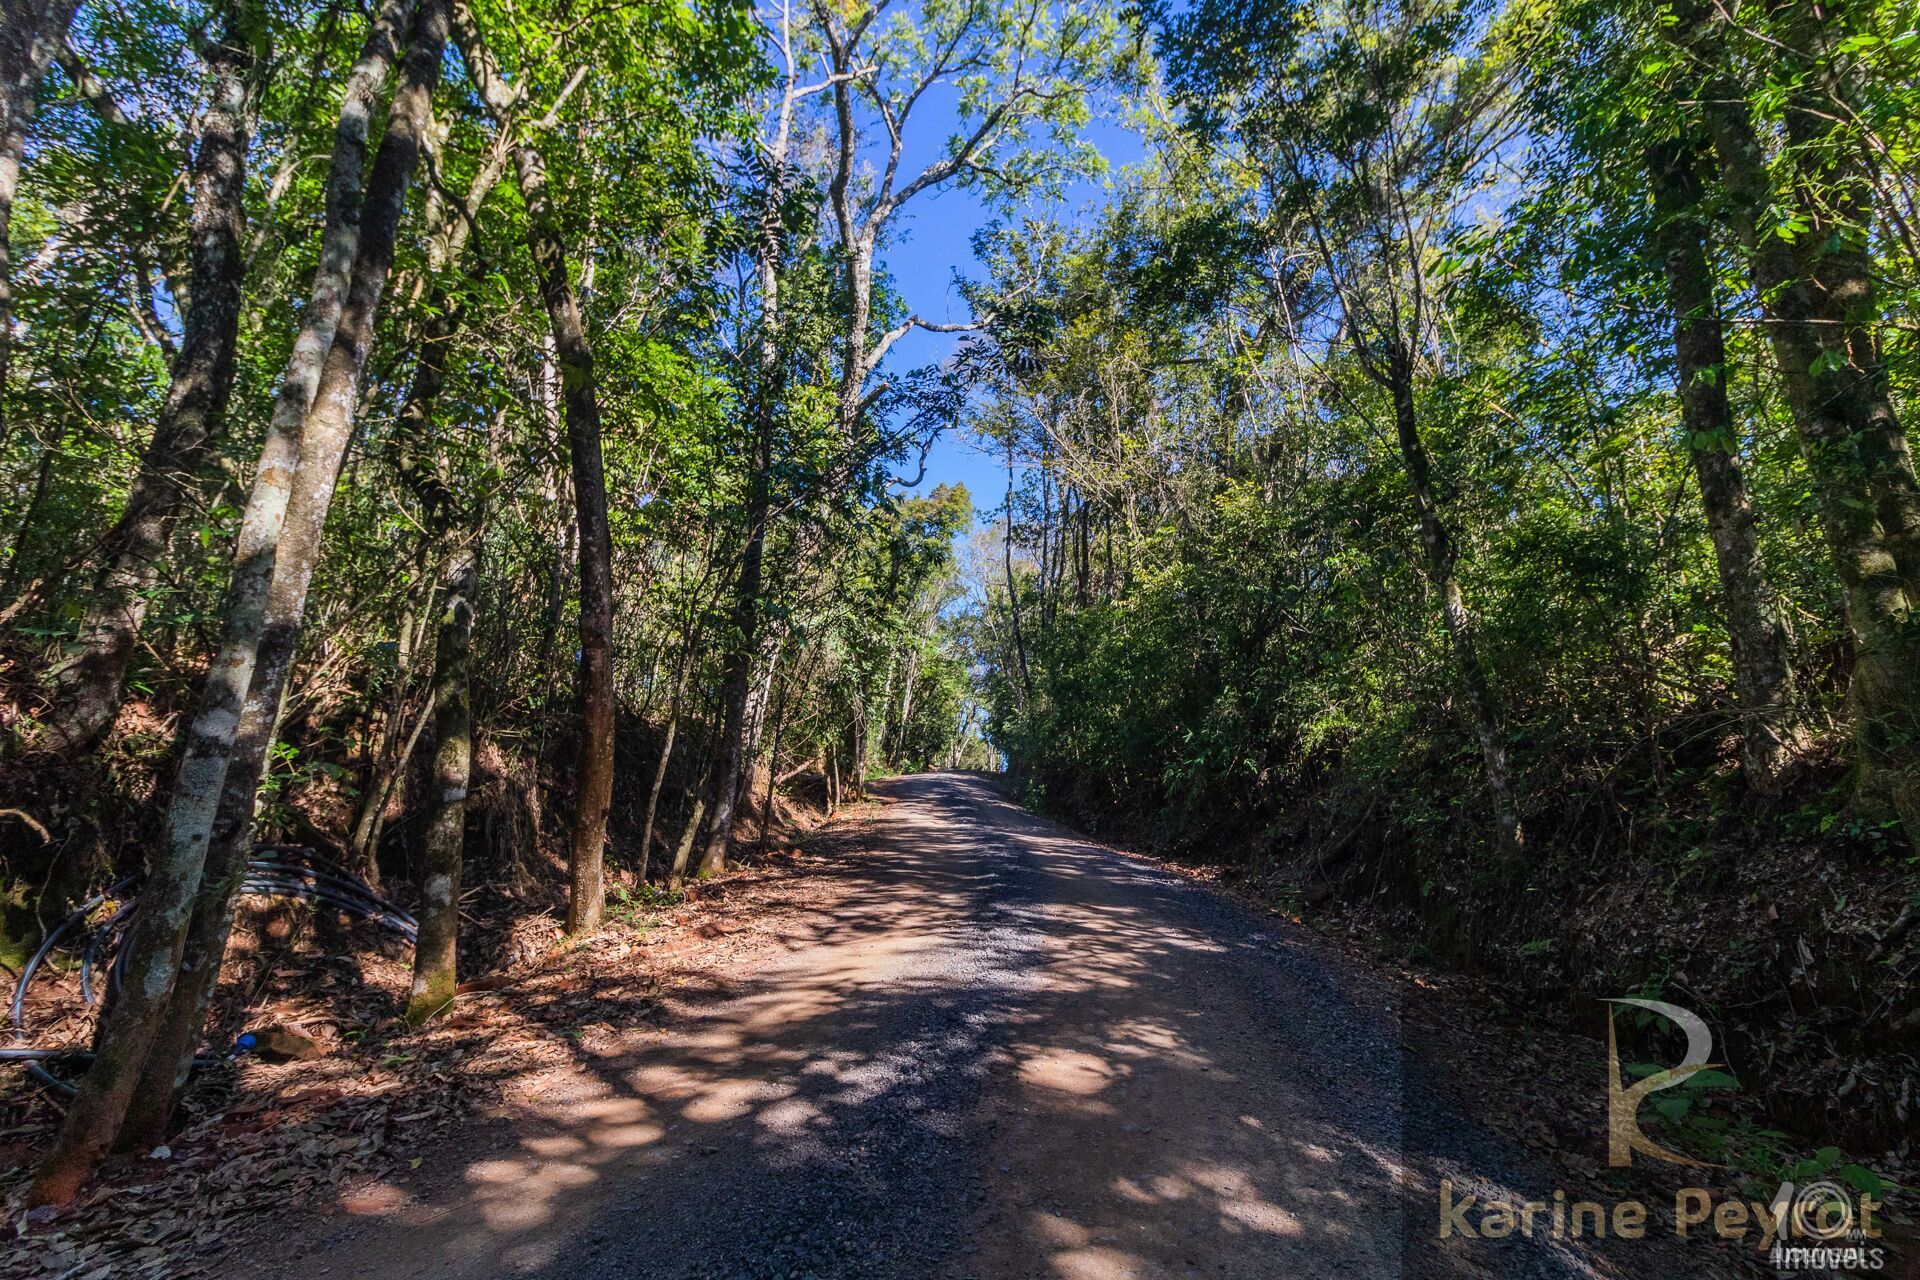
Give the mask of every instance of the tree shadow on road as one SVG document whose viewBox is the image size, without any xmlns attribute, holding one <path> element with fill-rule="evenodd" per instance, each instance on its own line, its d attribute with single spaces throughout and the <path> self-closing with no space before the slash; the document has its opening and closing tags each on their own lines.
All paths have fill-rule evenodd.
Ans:
<svg viewBox="0 0 1920 1280">
<path fill-rule="evenodd" d="M 732 1277 L 1543 1276 L 1702 1274 L 1659 1242 L 1437 1241 L 1439 1180 L 1532 1199 L 1551 1195 L 1551 1177 L 1478 1128 L 1403 1049 L 1391 1010 L 1357 1007 L 1337 966 L 1318 948 L 1191 884 L 1026 814 L 977 778 L 949 775 L 884 783 L 882 837 L 829 872 L 815 908 L 794 913 L 772 944 L 673 993 L 691 1013 L 646 1047 L 578 1045 L 565 1066 L 514 1087 L 511 1113 L 486 1151 L 449 1147 L 434 1157 L 454 1170 L 437 1184 L 366 1196 L 322 1245 L 335 1275 Z"/>
</svg>

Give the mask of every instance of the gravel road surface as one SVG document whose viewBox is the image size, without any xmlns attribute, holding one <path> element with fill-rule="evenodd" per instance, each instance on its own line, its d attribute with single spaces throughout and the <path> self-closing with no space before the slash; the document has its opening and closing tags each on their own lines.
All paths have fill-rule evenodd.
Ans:
<svg viewBox="0 0 1920 1280">
<path fill-rule="evenodd" d="M 862 851 L 835 864 L 806 926 L 732 961 L 713 994 L 641 1046 L 593 1060 L 587 1077 L 532 1093 L 511 1117 L 451 1135 L 425 1156 L 419 1185 L 363 1198 L 319 1228 L 263 1242 L 254 1253 L 269 1275 L 382 1277 L 905 1277 L 1243 1277 L 1654 1277 L 1683 1274 L 1656 1243 L 1437 1239 L 1441 1179 L 1470 1194 L 1550 1198 L 1554 1175 L 1475 1120 L 1496 1098 L 1467 1103 L 1401 1039 L 1389 987 L 1319 940 L 1256 916 L 1213 891 L 1026 813 L 977 776 L 943 773 L 876 784 L 883 806 Z"/>
</svg>

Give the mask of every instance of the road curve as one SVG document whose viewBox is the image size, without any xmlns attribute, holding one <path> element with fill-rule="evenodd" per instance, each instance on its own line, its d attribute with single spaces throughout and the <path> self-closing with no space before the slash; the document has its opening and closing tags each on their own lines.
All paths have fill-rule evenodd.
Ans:
<svg viewBox="0 0 1920 1280">
<path fill-rule="evenodd" d="M 506 1144 L 431 1157 L 463 1168 L 440 1189 L 255 1251 L 270 1274 L 423 1277 L 979 1277 L 1247 1277 L 1543 1277 L 1666 1274 L 1656 1257 L 1602 1259 L 1544 1241 L 1437 1241 L 1439 1179 L 1481 1191 L 1550 1195 L 1554 1177 L 1474 1122 L 1400 1041 L 1397 1019 L 1348 962 L 1299 932 L 1258 918 L 1217 894 L 1026 813 L 979 776 L 939 773 L 876 784 L 885 806 L 869 848 L 832 869 L 824 918 L 801 939 L 728 974 L 729 994 L 705 1003 L 645 1049 L 604 1063 L 595 1090 L 535 1100 Z"/>
</svg>

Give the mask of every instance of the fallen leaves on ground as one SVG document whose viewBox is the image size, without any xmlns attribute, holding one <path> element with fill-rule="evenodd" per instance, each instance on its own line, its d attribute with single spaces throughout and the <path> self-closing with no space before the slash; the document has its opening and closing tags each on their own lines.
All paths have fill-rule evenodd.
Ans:
<svg viewBox="0 0 1920 1280">
<path fill-rule="evenodd" d="M 208 1069 L 188 1097 L 186 1121 L 163 1150 L 166 1158 L 123 1158 L 110 1165 L 76 1206 L 61 1213 L 25 1212 L 23 1195 L 35 1164 L 56 1130 L 60 1114 L 53 1101 L 18 1074 L 0 1103 L 0 1152 L 8 1155 L 0 1176 L 11 1228 L 0 1242 L 0 1274 L 94 1280 L 110 1276 L 185 1278 L 230 1268 L 236 1244 L 286 1210 L 338 1205 L 357 1186 L 399 1168 L 418 1169 L 421 1152 L 456 1123 L 551 1068 L 626 1049 L 630 1035 L 659 1028 L 667 984 L 754 943 L 753 919 L 787 905 L 782 891 L 820 859 L 791 854 L 730 874 L 698 898 L 609 929 L 586 944 L 560 945 L 553 922 L 522 923 L 500 949 L 513 963 L 461 985 L 456 1008 L 419 1031 L 396 1018 L 407 988 L 409 958 L 391 948 L 324 954 L 315 966 L 250 961 L 243 946 L 237 967 L 222 975 L 225 988 L 271 992 L 273 999 L 253 1002 L 245 1027 L 273 1027 L 317 1044 L 323 1055 L 310 1061 L 268 1062 L 256 1057 Z M 83 1042 L 89 1017 L 73 981 L 56 980 L 35 991 L 33 1024 Z"/>
</svg>

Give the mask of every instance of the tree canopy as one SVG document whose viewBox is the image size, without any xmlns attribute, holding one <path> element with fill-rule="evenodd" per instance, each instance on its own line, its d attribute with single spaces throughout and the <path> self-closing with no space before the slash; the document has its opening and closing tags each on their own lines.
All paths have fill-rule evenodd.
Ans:
<svg viewBox="0 0 1920 1280">
<path fill-rule="evenodd" d="M 142 904 L 91 1066 L 34 1194 L 66 1202 L 108 1152 L 162 1136 L 207 1022 L 237 887 L 256 845 L 299 844 L 420 906 L 412 1022 L 444 1010 L 458 984 L 461 902 L 535 881 L 578 940 L 599 929 L 608 892 L 673 892 L 767 842 L 785 785 L 829 812 L 881 772 L 1003 764 L 1031 797 L 1103 828 L 1251 862 L 1305 856 L 1300 892 L 1385 897 L 1476 963 L 1556 937 L 1554 915 L 1598 883 L 1740 847 L 1827 840 L 1901 903 L 1920 835 L 1920 499 L 1910 447 L 1919 269 L 1920 29 L 1894 0 L 1331 0 L 1108 4 L 1101 0 L 638 0 L 611 7 L 434 0 L 291 6 L 244 0 L 8 0 L 0 57 L 0 730 L 25 822 L 0 828 L 0 943 L 21 956 L 70 905 L 137 873 Z M 960 321 L 920 314 L 890 271 L 942 192 L 987 211 Z M 927 465 L 943 432 L 1004 467 L 1005 493 L 973 492 Z M 1141 158 L 1110 172 L 1093 123 L 1124 118 Z M 915 330 L 959 335 L 925 368 L 900 358 Z"/>
</svg>

